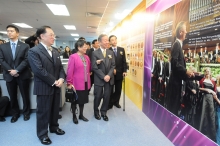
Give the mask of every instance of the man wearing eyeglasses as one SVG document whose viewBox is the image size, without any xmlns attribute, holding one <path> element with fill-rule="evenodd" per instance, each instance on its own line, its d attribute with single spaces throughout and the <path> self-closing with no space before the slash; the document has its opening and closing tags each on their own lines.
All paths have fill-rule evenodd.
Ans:
<svg viewBox="0 0 220 146">
<path fill-rule="evenodd" d="M 29 120 L 30 116 L 30 106 L 29 87 L 30 79 L 32 76 L 31 72 L 29 68 L 27 57 L 28 49 L 29 51 L 29 46 L 26 44 L 18 40 L 19 34 L 19 30 L 16 26 L 12 25 L 8 25 L 6 28 L 8 37 L 10 40 L 9 42 L 4 44 L 0 45 L 0 63 L 3 69 L 3 75 L 4 79 L 6 82 L 8 93 L 10 97 L 11 110 L 12 114 L 11 123 L 15 123 L 18 119 L 20 116 L 20 111 L 18 103 L 17 92 L 17 87 L 19 87 L 20 92 L 22 96 L 23 102 L 23 109 L 24 121 L 25 121 Z"/>
<path fill-rule="evenodd" d="M 52 143 L 48 135 L 48 124 L 49 126 L 50 133 L 54 133 L 58 135 L 63 135 L 66 133 L 59 128 L 58 120 L 60 100 L 60 88 L 63 84 L 66 75 L 65 74 L 60 58 L 59 52 L 55 49 L 50 46 L 54 43 L 55 37 L 53 30 L 48 26 L 43 26 L 37 30 L 36 35 L 40 39 L 40 44 L 30 49 L 28 53 L 28 59 L 32 70 L 34 74 L 34 95 L 37 95 L 37 109 L 36 113 L 37 119 L 37 135 L 40 140 L 42 144 L 48 145 Z"/>
</svg>

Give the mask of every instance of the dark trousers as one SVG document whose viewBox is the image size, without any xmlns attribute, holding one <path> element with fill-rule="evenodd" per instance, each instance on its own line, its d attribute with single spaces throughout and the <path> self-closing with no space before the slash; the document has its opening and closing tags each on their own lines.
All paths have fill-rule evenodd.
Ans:
<svg viewBox="0 0 220 146">
<path fill-rule="evenodd" d="M 109 107 L 111 107 L 116 104 L 119 104 L 121 94 L 122 86 L 122 81 L 124 80 L 115 80 L 115 83 L 112 89 L 111 94 L 109 105 Z"/>
<path fill-rule="evenodd" d="M 48 132 L 48 124 L 51 131 L 56 131 L 59 126 L 58 121 L 59 110 L 60 98 L 60 93 L 55 93 L 57 94 L 49 95 L 37 95 L 37 109 L 36 113 L 37 121 L 37 135 L 39 139 L 42 139 L 47 136 Z"/>
<path fill-rule="evenodd" d="M 29 79 L 25 80 L 22 80 L 18 77 L 14 77 L 12 81 L 10 82 L 6 82 L 7 89 L 10 97 L 11 110 L 12 116 L 18 116 L 20 114 L 18 102 L 17 97 L 17 92 L 18 86 L 20 91 L 20 92 L 22 96 L 23 102 L 23 114 L 25 115 L 30 114 L 30 106 L 29 87 L 30 81 Z"/>
<path fill-rule="evenodd" d="M 4 97 L 0 97 L 0 116 L 3 117 L 4 116 L 9 102 L 9 98 L 6 96 L 2 96 Z"/>
<path fill-rule="evenodd" d="M 102 106 L 101 107 L 100 112 L 101 110 L 101 115 L 106 115 L 106 113 L 108 109 L 108 107 L 110 96 L 112 85 L 111 86 L 109 82 L 108 82 L 103 85 L 105 86 L 102 86 L 94 85 L 94 98 L 95 96 L 94 101 L 94 113 L 97 114 L 99 113 L 99 109 L 98 108 L 100 104 L 101 99 L 103 98 Z"/>
</svg>

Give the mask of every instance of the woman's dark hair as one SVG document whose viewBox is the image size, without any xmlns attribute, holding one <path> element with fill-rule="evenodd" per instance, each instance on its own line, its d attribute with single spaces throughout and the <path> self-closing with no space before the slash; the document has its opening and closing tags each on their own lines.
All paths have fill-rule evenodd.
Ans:
<svg viewBox="0 0 220 146">
<path fill-rule="evenodd" d="M 84 45 L 85 43 L 86 45 L 86 41 L 84 40 L 78 40 L 75 44 L 75 50 L 76 48 L 77 52 L 79 47 L 83 47 Z"/>
<path fill-rule="evenodd" d="M 10 27 L 15 29 L 16 32 L 19 33 L 19 30 L 16 26 L 12 25 L 8 25 L 6 28 L 6 30 Z"/>
<path fill-rule="evenodd" d="M 36 33 L 36 37 L 41 39 L 40 35 L 43 34 L 47 33 L 46 32 L 46 28 L 50 28 L 51 30 L 51 27 L 49 26 L 43 26 L 39 28 L 38 28 Z"/>
<path fill-rule="evenodd" d="M 67 45 L 64 50 L 66 52 L 67 52 L 66 50 L 67 46 L 69 49 L 69 53 L 71 53 L 71 50 Z"/>
</svg>

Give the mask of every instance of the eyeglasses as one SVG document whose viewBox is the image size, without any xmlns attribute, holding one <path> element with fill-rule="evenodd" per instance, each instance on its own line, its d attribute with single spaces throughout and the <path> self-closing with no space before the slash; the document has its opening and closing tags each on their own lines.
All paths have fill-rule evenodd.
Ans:
<svg viewBox="0 0 220 146">
<path fill-rule="evenodd" d="M 44 34 L 51 37 L 56 38 L 56 35 L 54 34 Z"/>
</svg>

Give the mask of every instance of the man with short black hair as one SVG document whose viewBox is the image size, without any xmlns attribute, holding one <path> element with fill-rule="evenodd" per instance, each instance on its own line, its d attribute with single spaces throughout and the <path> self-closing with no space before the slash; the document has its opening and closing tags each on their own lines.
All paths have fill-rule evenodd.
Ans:
<svg viewBox="0 0 220 146">
<path fill-rule="evenodd" d="M 55 39 L 55 35 L 51 27 L 47 26 L 43 26 L 37 30 L 36 35 L 40 40 L 40 44 L 30 49 L 28 53 L 28 59 L 31 67 L 34 74 L 34 95 L 37 95 L 37 109 L 36 113 L 37 117 L 37 135 L 40 140 L 42 144 L 48 145 L 52 143 L 48 135 L 48 126 L 49 124 L 49 129 L 51 133 L 55 133 L 58 135 L 62 135 L 66 133 L 59 128 L 58 120 L 60 100 L 60 88 L 63 84 L 65 77 L 65 73 L 61 62 L 59 53 L 56 49 L 51 47 Z"/>
<path fill-rule="evenodd" d="M 112 47 L 108 48 L 114 52 L 115 60 L 115 66 L 116 64 L 114 71 L 114 85 L 112 89 L 109 105 L 108 109 L 109 108 L 110 110 L 113 106 L 114 104 L 117 108 L 121 108 L 120 104 L 119 103 L 121 94 L 122 86 L 123 76 L 124 78 L 127 74 L 127 69 L 126 56 L 124 48 L 117 46 L 117 37 L 115 35 L 111 35 L 109 38 L 109 41 L 111 46 Z"/>
<path fill-rule="evenodd" d="M 28 53 L 29 47 L 28 45 L 18 40 L 19 34 L 19 30 L 16 26 L 12 25 L 8 25 L 6 28 L 8 37 L 9 37 L 10 41 L 7 43 L 0 45 L 0 63 L 3 69 L 3 76 L 6 83 L 7 88 L 10 98 L 12 116 L 11 123 L 13 123 L 17 121 L 20 116 L 20 112 L 18 103 L 17 94 L 17 87 L 19 87 L 20 92 L 22 96 L 23 102 L 23 109 L 24 121 L 26 121 L 30 119 L 30 104 L 29 89 L 30 79 L 32 76 L 31 71 L 30 71 L 27 57 Z"/>
</svg>

